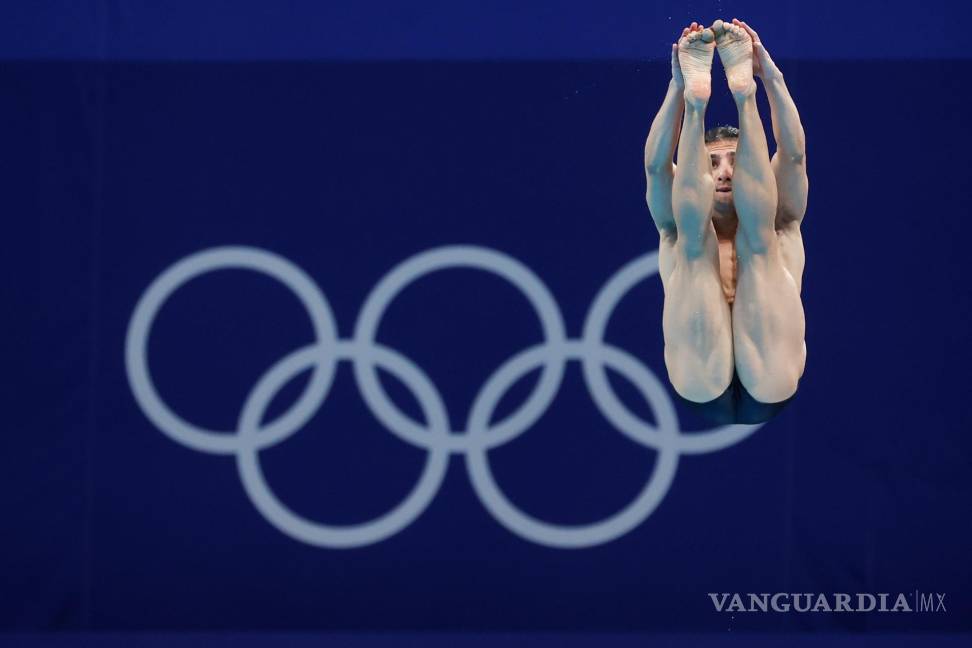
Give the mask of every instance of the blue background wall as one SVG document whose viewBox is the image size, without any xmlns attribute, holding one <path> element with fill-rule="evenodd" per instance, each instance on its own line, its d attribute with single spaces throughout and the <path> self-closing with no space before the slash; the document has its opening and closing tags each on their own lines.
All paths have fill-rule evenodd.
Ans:
<svg viewBox="0 0 972 648">
<path fill-rule="evenodd" d="M 689 7 L 618 3 L 598 12 L 579 3 L 493 6 L 287 3 L 268 8 L 213 3 L 152 8 L 146 3 L 60 3 L 6 8 L 0 31 L 5 222 L 4 282 L 7 432 L 2 455 L 4 529 L 0 626 L 8 630 L 544 630 L 549 631 L 972 630 L 970 385 L 969 159 L 964 141 L 972 64 L 955 30 L 962 17 L 946 5 L 926 5 L 920 17 L 901 4 L 694 3 Z M 429 508 L 403 531 L 371 546 L 339 551 L 307 545 L 278 531 L 249 503 L 231 457 L 200 454 L 163 436 L 135 402 L 125 369 L 125 335 L 137 301 L 154 279 L 179 258 L 213 246 L 246 245 L 273 251 L 299 266 L 321 287 L 333 310 L 340 338 L 349 338 L 368 291 L 395 265 L 434 246 L 473 243 L 513 256 L 542 278 L 562 311 L 569 337 L 578 337 L 593 298 L 618 268 L 658 247 L 644 200 L 642 144 L 669 77 L 666 50 L 683 23 L 731 13 L 751 21 L 781 65 L 807 130 L 811 194 L 804 226 L 808 364 L 797 399 L 775 420 L 722 452 L 682 456 L 670 488 L 650 517 L 614 541 L 575 551 L 546 547 L 510 533 L 483 508 L 457 455 Z M 149 348 L 152 375 L 163 397 L 185 420 L 232 430 L 249 391 L 272 364 L 314 338 L 295 297 L 265 275 L 225 270 L 202 277 L 173 294 L 155 322 Z M 552 524 L 592 523 L 626 506 L 658 466 L 657 454 L 618 433 L 593 404 L 577 363 L 571 363 L 550 409 L 525 435 L 489 453 L 496 480 L 517 506 Z M 414 485 L 427 455 L 387 432 L 366 407 L 345 361 L 325 405 L 298 434 L 261 454 L 263 469 L 279 498 L 306 518 L 334 524 L 363 523 L 395 505 Z M 508 358 L 543 339 L 529 304 L 513 287 L 492 275 L 461 268 L 432 274 L 410 286 L 390 307 L 377 334 L 381 343 L 411 358 L 440 390 L 452 420 L 462 421 L 489 374 Z M 938 614 L 726 615 L 715 613 L 706 592 L 912 592 L 946 592 L 950 611 Z M 663 378 L 660 283 L 653 277 L 632 289 L 613 313 L 606 337 Z M 659 416 L 623 377 L 611 379 L 627 406 L 651 423 Z M 735 123 L 733 102 L 717 83 L 708 123 Z M 403 410 L 422 417 L 408 391 L 387 374 L 382 381 Z M 499 409 L 509 412 L 529 394 L 536 372 L 514 388 Z M 285 410 L 300 393 L 305 375 L 275 398 L 271 414 Z M 709 426 L 677 405 L 679 427 L 690 434 Z"/>
<path fill-rule="evenodd" d="M 686 2 L 615 0 L 600 3 L 498 0 L 488 2 L 428 0 L 419 3 L 384 0 L 335 1 L 289 0 L 284 2 L 171 0 L 163 5 L 139 0 L 124 2 L 51 0 L 41 3 L 6 3 L 0 31 L 0 55 L 10 58 L 198 60 L 417 59 L 650 59 L 667 54 L 666 46 L 692 20 L 709 24 L 717 17 L 740 17 L 769 36 L 774 56 L 815 60 L 840 59 L 880 60 L 969 58 L 968 49 L 961 32 L 968 4 L 952 0 L 913 3 L 900 0 L 844 2 L 691 0 Z"/>
</svg>

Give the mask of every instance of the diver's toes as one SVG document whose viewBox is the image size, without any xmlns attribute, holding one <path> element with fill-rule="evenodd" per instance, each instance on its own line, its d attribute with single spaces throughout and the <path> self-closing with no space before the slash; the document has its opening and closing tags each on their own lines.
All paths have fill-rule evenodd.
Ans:
<svg viewBox="0 0 972 648">
<path fill-rule="evenodd" d="M 714 21 L 711 27 L 712 32 L 714 33 L 716 37 L 722 36 L 725 30 L 725 24 L 720 18 Z"/>
<path fill-rule="evenodd" d="M 710 43 L 715 40 L 715 36 L 712 30 L 707 28 L 701 32 L 701 38 L 704 43 Z"/>
</svg>

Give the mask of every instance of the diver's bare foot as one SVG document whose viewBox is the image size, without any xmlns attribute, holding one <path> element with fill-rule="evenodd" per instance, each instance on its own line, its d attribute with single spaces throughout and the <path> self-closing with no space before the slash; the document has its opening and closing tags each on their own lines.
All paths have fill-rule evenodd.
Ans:
<svg viewBox="0 0 972 648">
<path fill-rule="evenodd" d="M 712 30 L 715 34 L 719 56 L 725 70 L 730 91 L 736 99 L 748 97 L 755 93 L 756 86 L 753 74 L 753 45 L 751 37 L 742 26 L 717 20 L 713 23 Z"/>
<path fill-rule="evenodd" d="M 711 29 L 704 29 L 694 21 L 689 28 L 685 30 L 677 45 L 678 61 L 682 76 L 684 80 L 684 98 L 687 104 L 693 107 L 701 107 L 707 103 L 711 94 L 711 68 L 715 47 L 715 36 Z"/>
</svg>

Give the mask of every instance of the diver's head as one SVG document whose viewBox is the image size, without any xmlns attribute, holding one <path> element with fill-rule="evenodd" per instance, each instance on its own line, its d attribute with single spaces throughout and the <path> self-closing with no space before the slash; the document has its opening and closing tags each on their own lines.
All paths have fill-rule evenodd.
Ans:
<svg viewBox="0 0 972 648">
<path fill-rule="evenodd" d="M 721 126 L 708 130 L 705 134 L 704 139 L 711 163 L 711 171 L 714 182 L 715 190 L 713 209 L 719 214 L 723 215 L 734 214 L 735 210 L 733 202 L 732 184 L 733 168 L 739 132 L 737 128 L 730 126 Z"/>
</svg>

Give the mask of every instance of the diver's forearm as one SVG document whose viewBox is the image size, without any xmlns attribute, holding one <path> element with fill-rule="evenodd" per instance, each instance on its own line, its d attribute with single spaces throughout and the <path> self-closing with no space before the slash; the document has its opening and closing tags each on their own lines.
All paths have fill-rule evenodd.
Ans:
<svg viewBox="0 0 972 648">
<path fill-rule="evenodd" d="M 671 172 L 671 166 L 681 126 L 682 115 L 684 110 L 683 87 L 672 79 L 669 84 L 667 92 L 661 107 L 653 120 L 645 146 L 645 165 L 647 173 Z"/>
<path fill-rule="evenodd" d="M 803 159 L 805 152 L 805 133 L 797 109 L 787 88 L 782 74 L 776 73 L 770 78 L 763 78 L 764 86 L 771 109 L 773 131 L 779 153 L 787 156 L 794 161 Z"/>
</svg>

